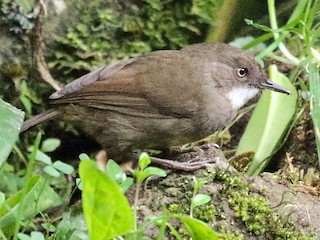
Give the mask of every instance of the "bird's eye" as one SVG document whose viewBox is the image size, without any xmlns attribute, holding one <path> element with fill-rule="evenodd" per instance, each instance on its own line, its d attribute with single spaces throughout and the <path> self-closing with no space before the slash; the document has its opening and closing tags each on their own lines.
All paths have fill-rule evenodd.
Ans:
<svg viewBox="0 0 320 240">
<path fill-rule="evenodd" d="M 248 69 L 246 68 L 241 68 L 243 67 L 237 69 L 237 75 L 242 78 L 246 76 L 248 73 Z"/>
</svg>

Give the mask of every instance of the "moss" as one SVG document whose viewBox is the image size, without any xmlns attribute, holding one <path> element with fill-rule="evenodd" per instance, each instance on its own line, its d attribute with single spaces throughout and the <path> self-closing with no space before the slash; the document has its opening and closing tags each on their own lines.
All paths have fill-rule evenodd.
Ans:
<svg viewBox="0 0 320 240">
<path fill-rule="evenodd" d="M 207 222 L 214 223 L 216 220 L 217 212 L 215 207 L 213 202 L 213 204 L 208 204 L 199 206 L 194 209 L 194 215 L 193 213 L 194 218 L 201 220 L 205 222 Z"/>
<path fill-rule="evenodd" d="M 204 178 L 209 182 L 214 182 L 219 190 L 212 196 L 212 201 L 208 204 L 196 207 L 194 210 L 194 217 L 203 221 L 214 227 L 221 235 L 221 239 L 245 239 L 245 236 L 262 237 L 266 239 L 314 239 L 314 236 L 304 234 L 301 230 L 296 228 L 292 222 L 288 219 L 278 216 L 270 207 L 267 199 L 259 195 L 250 183 L 239 175 L 231 175 L 225 172 L 215 173 L 217 172 L 206 172 L 196 178 Z M 180 178 L 180 183 L 183 182 L 183 184 L 176 185 L 173 181 L 169 181 L 171 186 L 179 188 L 181 192 L 185 191 L 189 194 L 183 194 L 176 196 L 175 203 L 169 204 L 166 208 L 172 213 L 189 214 L 189 207 L 192 194 L 191 183 L 188 179 L 184 180 Z"/>
<path fill-rule="evenodd" d="M 295 228 L 294 224 L 288 219 L 281 218 L 277 214 L 273 212 L 268 203 L 267 199 L 258 195 L 252 191 L 252 186 L 248 183 L 244 181 L 238 176 L 225 176 L 221 179 L 224 179 L 226 188 L 222 191 L 222 195 L 228 199 L 229 206 L 233 209 L 237 221 L 244 225 L 243 226 L 245 231 L 254 236 L 262 236 L 268 239 L 313 239 L 313 236 L 307 236 L 301 231 Z"/>
<path fill-rule="evenodd" d="M 204 41 L 210 23 L 214 17 L 212 9 L 217 9 L 221 4 L 222 0 L 182 1 L 169 0 L 165 1 L 156 0 L 134 1 L 118 1 L 114 2 L 94 0 L 89 3 L 81 4 L 74 0 L 67 3 L 74 12 L 80 12 L 83 14 L 78 15 L 77 23 L 73 27 L 69 26 L 66 35 L 56 38 L 56 45 L 53 50 L 50 64 L 52 68 L 68 73 L 73 77 L 74 74 L 80 75 L 96 66 L 112 62 L 116 60 L 135 56 L 144 53 L 159 49 L 176 49 L 188 44 Z M 207 9 L 211 9 L 209 13 Z"/>
<path fill-rule="evenodd" d="M 175 214 L 188 214 L 189 210 L 190 209 L 185 206 L 180 204 L 172 203 L 174 204 L 169 204 L 167 208 L 168 208 L 169 212 Z"/>
</svg>

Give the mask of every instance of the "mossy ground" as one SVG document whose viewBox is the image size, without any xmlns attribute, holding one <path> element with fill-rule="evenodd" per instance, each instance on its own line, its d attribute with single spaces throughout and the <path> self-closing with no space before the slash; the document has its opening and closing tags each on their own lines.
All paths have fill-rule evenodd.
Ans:
<svg viewBox="0 0 320 240">
<path fill-rule="evenodd" d="M 315 239 L 316 233 L 315 228 L 303 227 L 297 218 L 291 218 L 290 214 L 283 214 L 283 209 L 286 209 L 294 199 L 289 198 L 284 201 L 287 203 L 281 203 L 281 199 L 276 201 L 270 196 L 270 192 L 276 194 L 281 198 L 282 190 L 288 187 L 289 182 L 283 183 L 278 182 L 280 178 L 276 174 L 253 178 L 248 177 L 237 173 L 230 173 L 224 170 L 205 170 L 203 171 L 198 171 L 196 175 L 198 179 L 204 179 L 209 182 L 201 187 L 200 192 L 210 195 L 212 199 L 209 203 L 195 208 L 193 216 L 207 223 L 221 234 L 221 239 Z M 151 214 L 161 214 L 164 208 L 171 213 L 176 214 L 182 213 L 186 214 L 190 214 L 190 206 L 193 190 L 193 186 L 192 175 L 184 174 L 171 173 L 166 179 L 159 179 L 149 182 L 142 194 L 140 201 L 140 215 L 142 219 Z M 317 197 L 310 194 L 302 196 L 309 198 L 313 202 Z M 181 225 L 174 223 L 181 233 L 184 231 Z M 210 150 L 207 150 L 207 157 L 210 157 Z M 155 229 L 150 229 L 151 236 Z M 130 200 L 131 191 L 128 194 Z M 301 194 L 298 191 L 293 194 Z M 169 232 L 167 237 L 171 239 Z M 270 188 L 270 180 L 272 183 Z"/>
</svg>

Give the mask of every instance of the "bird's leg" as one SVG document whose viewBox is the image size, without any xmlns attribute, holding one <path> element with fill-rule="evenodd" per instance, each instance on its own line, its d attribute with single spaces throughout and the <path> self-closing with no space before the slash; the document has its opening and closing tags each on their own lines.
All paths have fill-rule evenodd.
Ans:
<svg viewBox="0 0 320 240">
<path fill-rule="evenodd" d="M 196 160 L 198 161 L 194 161 L 194 159 L 188 162 L 182 162 L 165 159 L 163 159 L 155 157 L 150 157 L 152 163 L 172 169 L 172 170 L 181 171 L 191 172 L 197 170 L 205 168 L 212 166 L 212 164 L 216 162 L 216 160 L 215 158 L 204 161 L 199 161 L 199 159 Z"/>
<path fill-rule="evenodd" d="M 200 146 L 184 147 L 185 146 L 179 147 L 171 147 L 169 150 L 169 154 L 172 155 L 177 155 L 187 153 L 194 152 L 198 151 L 199 148 L 203 150 L 206 150 L 213 146 L 214 147 L 219 149 L 220 148 L 218 144 L 213 144 L 207 143 Z"/>
</svg>

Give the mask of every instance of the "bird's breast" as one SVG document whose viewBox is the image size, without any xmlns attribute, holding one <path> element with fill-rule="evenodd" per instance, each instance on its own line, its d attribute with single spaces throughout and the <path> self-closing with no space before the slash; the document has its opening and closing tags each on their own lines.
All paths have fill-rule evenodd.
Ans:
<svg viewBox="0 0 320 240">
<path fill-rule="evenodd" d="M 246 86 L 244 87 L 235 87 L 232 89 L 226 94 L 227 98 L 230 102 L 233 109 L 237 110 L 239 109 L 246 104 L 249 100 L 255 96 L 256 96 L 259 91 L 257 88 L 249 87 L 250 86 Z"/>
</svg>

